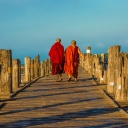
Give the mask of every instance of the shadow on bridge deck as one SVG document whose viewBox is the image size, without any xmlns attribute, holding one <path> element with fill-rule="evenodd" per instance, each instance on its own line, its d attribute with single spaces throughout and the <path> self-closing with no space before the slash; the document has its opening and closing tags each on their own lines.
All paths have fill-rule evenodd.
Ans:
<svg viewBox="0 0 128 128">
<path fill-rule="evenodd" d="M 59 82 L 56 82 L 56 77 L 51 75 L 39 79 L 30 85 L 26 88 L 22 90 L 15 96 L 7 100 L 4 105 L 0 111 L 0 127 L 10 127 L 14 128 L 20 127 L 27 128 L 32 127 L 39 128 L 37 127 L 44 128 L 49 128 L 47 127 L 56 128 L 61 128 L 65 127 L 72 128 L 70 127 L 81 128 L 101 128 L 105 127 L 114 128 L 128 128 L 128 118 L 119 111 L 118 107 L 115 107 L 111 101 L 103 95 L 100 89 L 104 86 L 98 85 L 97 84 L 86 71 L 79 67 L 79 81 L 77 82 L 72 81 L 67 83 L 67 78 L 66 74 L 63 74 L 63 81 Z"/>
</svg>

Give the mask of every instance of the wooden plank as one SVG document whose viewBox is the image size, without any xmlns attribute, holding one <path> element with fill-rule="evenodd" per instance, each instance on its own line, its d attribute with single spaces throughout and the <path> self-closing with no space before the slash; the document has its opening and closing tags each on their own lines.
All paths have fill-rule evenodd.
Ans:
<svg viewBox="0 0 128 128">
<path fill-rule="evenodd" d="M 53 127 L 51 128 L 64 127 L 91 127 L 89 128 L 98 127 L 128 127 L 128 118 L 121 113 L 101 92 L 99 88 L 100 85 L 97 85 L 91 78 L 92 75 L 89 75 L 86 71 L 79 67 L 79 82 L 74 82 L 72 78 L 71 82 L 67 82 L 67 75 L 63 73 L 63 81 L 59 82 L 56 82 L 56 76 L 52 76 L 50 75 L 46 77 L 41 78 L 13 98 L 7 101 L 7 104 L 1 109 L 0 114 L 0 127 L 27 127 L 27 128 L 31 127 L 40 128 L 38 127 L 44 128 Z"/>
</svg>

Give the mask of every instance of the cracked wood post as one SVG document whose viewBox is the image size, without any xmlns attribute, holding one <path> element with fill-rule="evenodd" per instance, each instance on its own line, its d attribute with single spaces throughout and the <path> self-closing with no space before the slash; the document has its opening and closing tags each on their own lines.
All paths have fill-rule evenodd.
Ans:
<svg viewBox="0 0 128 128">
<path fill-rule="evenodd" d="M 96 72 L 95 67 L 95 55 L 92 56 L 92 62 L 93 60 L 92 65 L 92 77 L 94 80 L 95 74 L 95 70 Z"/>
<path fill-rule="evenodd" d="M 0 99 L 4 99 L 9 98 L 12 91 L 12 52 L 11 50 L 7 50 L 1 49 L 0 52 Z"/>
<path fill-rule="evenodd" d="M 108 62 L 107 77 L 108 78 L 107 85 L 107 92 L 115 95 L 116 86 L 117 82 L 117 80 L 116 80 L 118 76 L 118 67 L 117 62 L 118 64 L 118 59 L 120 52 L 120 46 L 113 46 L 109 48 L 108 51 Z"/>
<path fill-rule="evenodd" d="M 19 59 L 13 59 L 12 62 L 12 92 L 14 92 L 18 89 L 19 85 L 19 80 L 20 82 L 19 78 L 20 80 L 19 74 L 19 70 L 20 72 L 19 67 L 19 61 L 20 63 Z"/>
<path fill-rule="evenodd" d="M 46 68 L 46 76 L 49 75 L 48 68 L 48 59 L 45 60 L 46 64 L 45 66 L 46 66 L 45 70 Z"/>
<path fill-rule="evenodd" d="M 103 72 L 103 83 L 106 84 L 107 84 L 107 72 L 106 68 Z"/>
<path fill-rule="evenodd" d="M 45 62 L 44 60 L 41 64 L 41 76 L 43 76 L 44 78 L 45 74 Z"/>
<path fill-rule="evenodd" d="M 98 67 L 100 63 L 100 60 L 97 54 L 95 54 L 94 63 L 95 70 L 94 74 L 95 72 L 95 77 L 98 78 L 99 78 L 99 71 Z"/>
<path fill-rule="evenodd" d="M 99 73 L 98 71 L 98 81 L 101 83 L 103 83 L 103 65 L 99 64 L 98 69 Z"/>
<path fill-rule="evenodd" d="M 39 55 L 35 57 L 34 60 L 34 78 L 40 77 L 39 76 L 40 73 L 39 72 L 39 67 L 40 63 L 39 65 L 40 61 L 40 56 Z"/>
<path fill-rule="evenodd" d="M 50 74 L 50 58 L 48 58 L 47 61 L 47 69 L 48 67 L 47 71 L 48 69 L 48 74 Z"/>
<path fill-rule="evenodd" d="M 103 52 L 101 55 L 101 62 L 103 62 L 104 64 L 105 60 L 105 54 Z"/>
<path fill-rule="evenodd" d="M 84 62 L 84 67 L 83 67 L 86 71 L 86 64 L 87 66 L 86 62 L 87 58 L 86 60 L 87 57 L 86 56 L 88 55 L 84 54 L 85 61 Z"/>
<path fill-rule="evenodd" d="M 19 75 L 19 86 L 21 83 L 21 61 L 18 59 L 19 62 L 18 63 Z"/>
<path fill-rule="evenodd" d="M 25 80 L 25 65 L 21 65 L 21 82 L 22 84 Z"/>
<path fill-rule="evenodd" d="M 91 73 L 92 65 L 91 54 L 86 55 L 88 56 L 88 71 L 90 75 Z"/>
<path fill-rule="evenodd" d="M 34 78 L 34 60 L 31 60 L 31 80 L 35 79 Z"/>
<path fill-rule="evenodd" d="M 119 77 L 117 79 L 117 83 L 115 96 L 115 100 L 118 101 L 127 101 L 127 90 L 128 90 L 127 86 L 128 78 L 127 74 L 128 62 L 127 54 L 126 53 L 122 53 L 119 57 L 119 59 L 118 66 L 119 64 L 118 68 L 119 72 L 118 71 L 119 75 L 118 74 Z"/>
<path fill-rule="evenodd" d="M 31 80 L 31 58 L 29 57 L 25 57 L 25 82 L 30 82 Z"/>
</svg>

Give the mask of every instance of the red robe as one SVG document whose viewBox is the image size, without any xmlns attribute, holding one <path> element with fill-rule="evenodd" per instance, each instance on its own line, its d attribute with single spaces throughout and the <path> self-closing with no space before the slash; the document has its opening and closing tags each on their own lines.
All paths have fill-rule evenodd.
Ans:
<svg viewBox="0 0 128 128">
<path fill-rule="evenodd" d="M 54 43 L 54 44 L 51 48 L 48 55 L 50 56 L 50 60 L 52 64 L 52 73 L 53 75 L 62 73 L 63 72 L 64 58 L 64 49 L 63 45 L 59 42 L 58 42 Z"/>
</svg>

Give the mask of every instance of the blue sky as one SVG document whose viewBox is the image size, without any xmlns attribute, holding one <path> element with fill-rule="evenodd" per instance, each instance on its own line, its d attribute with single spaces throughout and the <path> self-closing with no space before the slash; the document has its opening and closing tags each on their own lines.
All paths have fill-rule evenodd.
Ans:
<svg viewBox="0 0 128 128">
<path fill-rule="evenodd" d="M 24 61 L 24 57 L 28 56 L 32 58 L 32 59 L 39 54 L 42 61 L 48 58 L 48 52 L 51 46 L 55 41 L 58 37 L 62 39 L 62 43 L 65 48 L 70 44 L 71 40 L 76 40 L 77 44 L 80 48 L 82 52 L 86 53 L 86 47 L 91 45 L 92 50 L 92 54 L 96 54 L 107 53 L 109 47 L 116 45 L 121 45 L 121 51 L 128 52 L 128 0 L 0 0 L 0 49 L 11 49 L 13 57 L 19 59 L 23 62 Z"/>
</svg>

